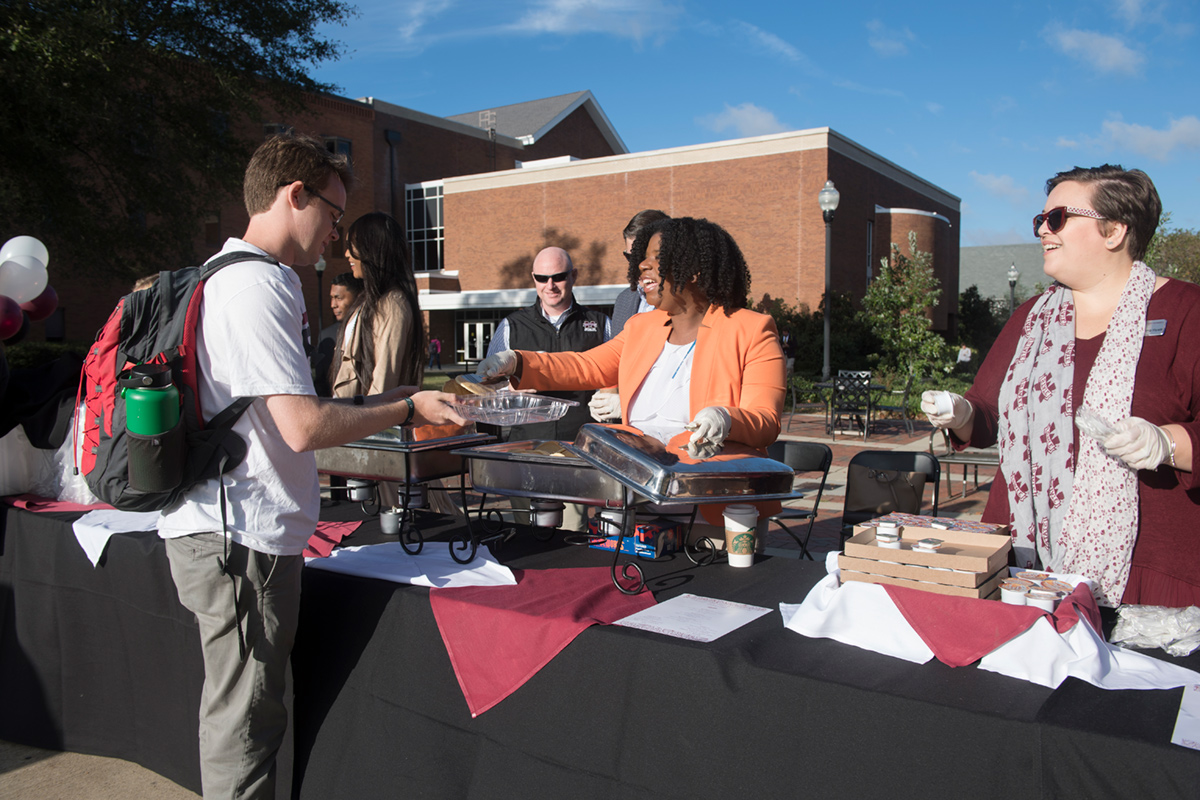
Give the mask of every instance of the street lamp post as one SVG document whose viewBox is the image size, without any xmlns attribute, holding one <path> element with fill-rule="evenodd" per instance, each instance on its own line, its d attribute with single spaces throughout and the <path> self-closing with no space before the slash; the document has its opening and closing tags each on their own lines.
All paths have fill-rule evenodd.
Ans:
<svg viewBox="0 0 1200 800">
<path fill-rule="evenodd" d="M 314 266 L 317 275 L 318 293 L 317 307 L 318 309 L 318 318 L 317 337 L 314 337 L 314 341 L 319 338 L 319 334 L 323 327 L 323 309 L 325 305 L 325 301 L 323 293 L 323 274 L 326 268 L 326 263 L 322 254 Z"/>
<path fill-rule="evenodd" d="M 823 214 L 825 225 L 824 335 L 822 381 L 830 380 L 831 299 L 831 225 L 841 196 L 831 180 L 828 180 L 818 195 L 818 202 Z"/>
<path fill-rule="evenodd" d="M 1020 274 L 1013 262 L 1007 273 L 1008 283 L 1010 290 L 1010 317 L 1015 311 L 1015 287 L 1018 281 Z"/>
</svg>

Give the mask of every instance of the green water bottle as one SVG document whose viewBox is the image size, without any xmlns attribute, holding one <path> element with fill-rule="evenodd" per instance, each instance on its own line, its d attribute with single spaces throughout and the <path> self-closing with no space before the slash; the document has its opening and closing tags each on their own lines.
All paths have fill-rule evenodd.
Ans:
<svg viewBox="0 0 1200 800">
<path fill-rule="evenodd" d="M 126 409 L 126 426 L 131 433 L 146 436 L 159 436 L 173 429 L 178 422 L 180 413 L 179 392 L 172 382 L 170 366 L 158 364 L 143 364 L 132 368 L 120 377 L 119 384 Z"/>
</svg>

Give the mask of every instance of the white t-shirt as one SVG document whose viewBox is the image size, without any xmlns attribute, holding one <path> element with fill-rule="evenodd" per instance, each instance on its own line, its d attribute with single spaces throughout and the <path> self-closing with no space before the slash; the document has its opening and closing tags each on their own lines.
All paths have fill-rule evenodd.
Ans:
<svg viewBox="0 0 1200 800">
<path fill-rule="evenodd" d="M 303 341 L 306 314 L 299 276 L 289 267 L 254 261 L 231 265 L 215 274 L 205 285 L 200 311 L 197 356 L 202 415 L 209 419 L 239 397 L 257 397 L 233 427 L 248 445 L 244 461 L 225 477 L 227 525 L 233 540 L 259 552 L 281 555 L 300 555 L 314 530 L 319 514 L 319 488 L 314 454 L 294 452 L 284 441 L 262 398 L 272 395 L 315 395 Z M 164 538 L 222 530 L 217 481 L 213 479 L 193 487 L 176 507 L 162 513 L 158 533 Z M 264 253 L 241 239 L 229 239 L 221 252 L 244 251 Z"/>
<path fill-rule="evenodd" d="M 690 421 L 690 379 L 695 342 L 685 345 L 675 345 L 668 341 L 630 402 L 628 423 L 665 444 L 684 430 L 684 425 Z"/>
</svg>

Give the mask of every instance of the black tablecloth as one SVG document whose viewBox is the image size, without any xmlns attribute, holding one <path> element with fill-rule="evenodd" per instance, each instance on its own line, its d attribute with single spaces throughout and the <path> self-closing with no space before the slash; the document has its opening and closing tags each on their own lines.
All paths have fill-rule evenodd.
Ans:
<svg viewBox="0 0 1200 800">
<path fill-rule="evenodd" d="M 927 797 L 937 793 L 986 797 L 1191 797 L 1200 783 L 1200 754 L 1168 743 L 1182 691 L 1107 692 L 1071 679 L 1056 691 L 976 669 L 912 664 L 825 640 L 811 640 L 781 628 L 778 602 L 798 603 L 824 572 L 820 564 L 768 557 L 746 571 L 720 565 L 698 568 L 681 559 L 644 565 L 660 600 L 685 591 L 768 607 L 771 613 L 709 645 L 613 626 L 590 628 L 514 694 L 475 720 L 470 717 L 430 611 L 427 589 L 305 569 L 301 624 L 294 657 L 294 795 L 301 797 L 723 797 L 736 796 Z M 0 738 L 128 758 L 196 789 L 195 722 L 201 671 L 195 628 L 174 596 L 162 548 L 152 534 L 114 537 L 101 567 L 93 570 L 75 544 L 65 518 L 8 510 L 0 552 Z M 521 569 L 610 564 L 611 554 L 517 537 L 500 552 L 501 560 Z M 369 521 L 349 543 L 371 539 L 376 527 Z M 1200 655 L 1179 661 L 1196 669 Z"/>
</svg>

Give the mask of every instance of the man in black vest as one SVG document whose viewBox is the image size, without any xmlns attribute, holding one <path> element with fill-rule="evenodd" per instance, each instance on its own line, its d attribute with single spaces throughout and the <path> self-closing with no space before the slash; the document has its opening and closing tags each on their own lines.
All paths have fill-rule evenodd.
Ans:
<svg viewBox="0 0 1200 800">
<path fill-rule="evenodd" d="M 539 252 L 533 262 L 532 273 L 537 293 L 537 302 L 504 318 L 489 343 L 488 356 L 508 349 L 551 352 L 581 352 L 600 345 L 610 337 L 610 321 L 607 315 L 576 303 L 572 291 L 577 276 L 568 252 L 558 247 L 548 247 Z M 571 408 L 563 418 L 555 422 L 510 427 L 503 431 L 506 442 L 533 439 L 573 441 L 582 424 L 591 421 L 588 406 L 592 391 L 577 392 L 553 392 L 546 395 L 577 401 L 579 405 Z M 565 530 L 584 530 L 587 519 L 581 508 L 568 505 L 563 524 Z"/>
</svg>

